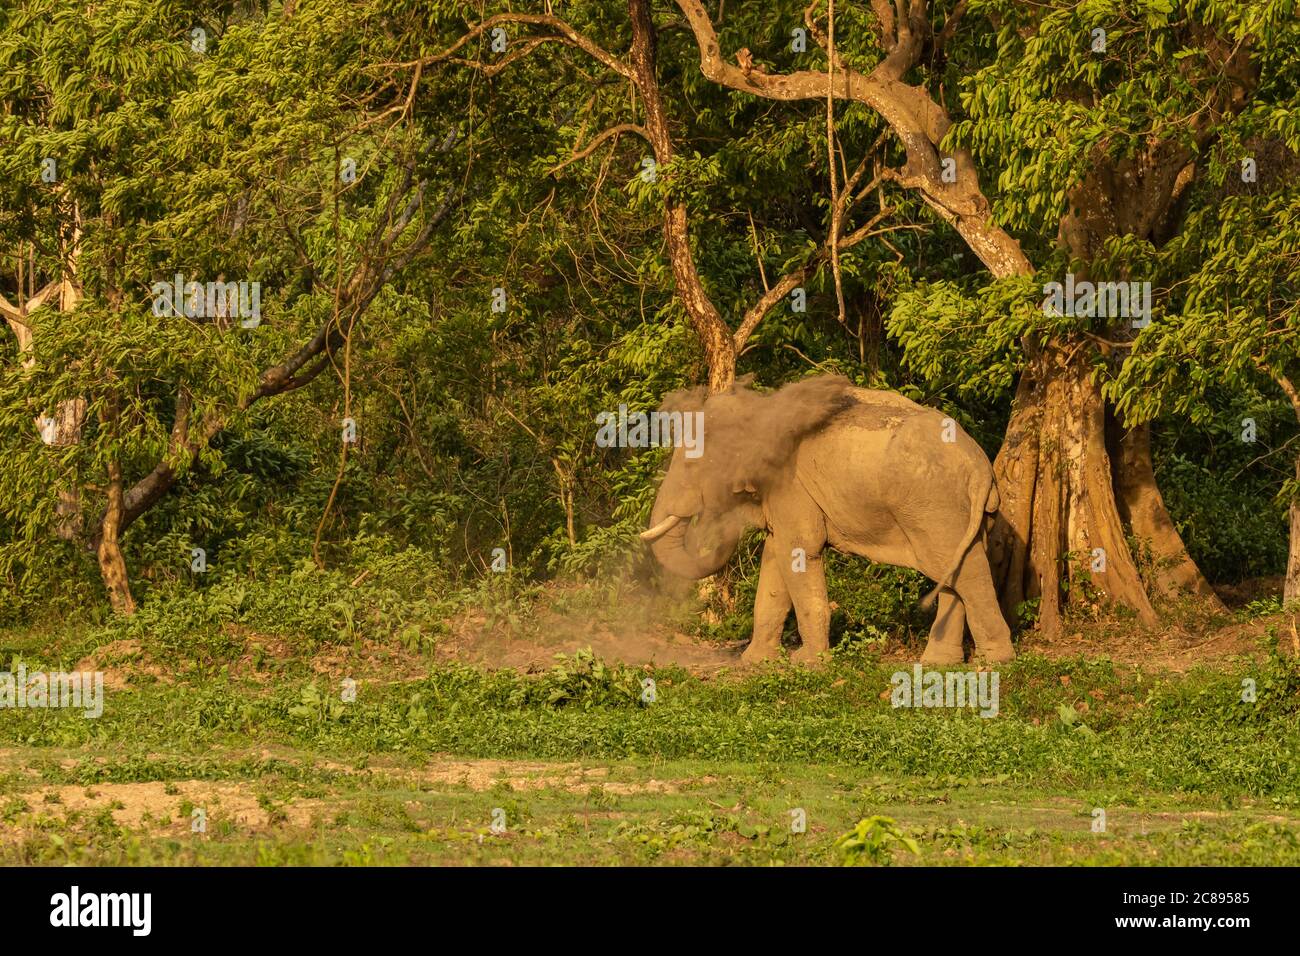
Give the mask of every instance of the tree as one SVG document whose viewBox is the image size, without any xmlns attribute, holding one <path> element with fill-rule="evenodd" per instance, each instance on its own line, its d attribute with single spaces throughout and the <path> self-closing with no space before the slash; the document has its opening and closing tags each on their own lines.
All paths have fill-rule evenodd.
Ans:
<svg viewBox="0 0 1300 956">
<path fill-rule="evenodd" d="M 276 17 L 229 18 L 225 3 L 191 14 L 164 0 L 118 9 L 42 0 L 0 21 L 6 58 L 0 178 L 13 185 L 0 194 L 0 233 L 15 247 L 39 250 L 26 267 L 27 295 L 4 315 L 22 334 L 24 360 L 0 379 L 7 426 L 3 506 L 24 534 L 7 548 L 6 565 L 31 567 L 27 556 L 51 517 L 44 488 L 72 484 L 90 515 L 86 542 L 94 551 L 112 607 L 125 614 L 135 609 L 120 538 L 198 459 L 219 462 L 210 442 L 238 416 L 263 399 L 298 390 L 337 365 L 356 325 L 393 277 L 422 253 L 457 203 L 463 178 L 447 164 L 463 139 L 416 102 L 420 78 L 397 85 L 383 6 L 343 12 L 314 6 Z M 18 424 L 45 410 L 85 401 L 85 436 L 56 457 Z M 48 282 L 64 286 L 75 276 L 77 308 L 65 301 L 56 323 L 33 309 L 32 287 Z"/>
<path fill-rule="evenodd" d="M 750 71 L 728 58 L 700 0 L 676 0 L 696 39 L 703 75 L 737 90 L 777 100 L 810 100 L 831 94 L 872 109 L 886 119 L 906 151 L 906 163 L 890 178 L 920 193 L 930 207 L 957 230 L 993 276 L 1031 296 L 1045 272 L 1072 270 L 1083 280 L 1129 281 L 1114 251 L 1165 242 L 1180 226 L 1187 189 L 1248 104 L 1261 109 L 1284 92 L 1296 30 L 1292 3 L 1150 3 L 1134 18 L 1108 8 L 995 2 L 950 4 L 938 30 L 925 0 L 871 3 L 878 56 L 859 46 L 850 53 L 823 42 L 826 70 Z M 1026 598 L 1041 599 L 1039 624 L 1049 632 L 1060 626 L 1064 577 L 1078 595 L 1088 583 L 1151 622 L 1154 612 L 1124 528 L 1151 542 L 1159 559 L 1152 586 L 1167 593 L 1182 588 L 1212 593 L 1189 558 L 1155 486 L 1145 428 L 1120 434 L 1097 377 L 1105 358 L 1098 346 L 1126 334 L 1127 314 L 1082 323 L 1024 308 L 994 326 L 1004 338 L 1008 322 L 1016 324 L 1024 359 L 1011 422 L 995 465 L 1002 502 L 994 543 L 1005 611 L 1012 615 Z M 938 315 L 913 296 L 893 325 L 906 343 L 923 321 L 948 329 L 977 309 Z M 1010 230 L 1039 236 L 1054 225 L 1056 248 L 1032 244 L 1043 271 L 1037 273 Z M 960 60 L 970 75 L 963 88 L 964 122 L 953 124 L 955 72 L 946 64 Z M 999 169 L 996 193 L 981 186 L 976 164 Z M 995 50 L 979 43 L 988 23 L 998 31 Z M 854 57 L 874 65 L 855 69 Z"/>
<path fill-rule="evenodd" d="M 716 391 L 729 387 L 735 379 L 737 358 L 764 317 L 820 269 L 837 261 L 839 253 L 891 229 L 879 226 L 894 210 L 885 207 L 854 228 L 847 228 L 852 216 L 881 180 L 863 181 L 871 155 L 865 155 L 830 204 L 826 240 L 803 254 L 800 261 L 745 307 L 735 332 L 729 328 L 702 277 L 692 236 L 689 179 L 681 173 L 688 161 L 680 156 L 659 75 L 658 36 L 648 0 L 628 0 L 628 16 L 631 41 L 627 57 L 618 56 L 567 21 L 549 14 L 497 13 L 472 26 L 451 47 L 420 60 L 421 66 L 454 62 L 494 75 L 546 43 L 563 43 L 576 48 L 628 82 L 637 95 L 643 122 L 622 122 L 594 135 L 586 144 L 575 144 L 574 153 L 560 167 L 585 159 L 603 145 L 630 134 L 644 138 L 653 150 L 653 182 L 661 181 L 663 237 L 679 300 L 689 317 L 706 359 L 709 387 Z M 528 38 L 517 50 L 492 63 L 457 56 L 471 42 L 513 23 L 552 31 Z"/>
<path fill-rule="evenodd" d="M 1176 295 L 1164 321 L 1144 332 L 1110 389 L 1122 411 L 1137 421 L 1168 411 L 1202 423 L 1219 414 L 1208 399 L 1211 389 L 1225 387 L 1241 390 L 1263 381 L 1281 392 L 1300 423 L 1300 257 L 1300 122 L 1284 110 L 1256 115 L 1258 137 L 1244 144 L 1250 154 L 1239 165 L 1222 167 L 1213 181 L 1204 185 L 1208 204 L 1190 214 L 1182 233 L 1169 244 L 1160 265 Z M 1284 602 L 1300 601 L 1300 454 L 1293 453 L 1294 479 L 1285 483 L 1279 496 L 1289 503 L 1289 553 L 1283 591 Z M 1257 422 L 1250 417 L 1232 425 L 1245 443 L 1257 441 Z"/>
<path fill-rule="evenodd" d="M 1024 307 L 1036 288 L 1065 271 L 1082 282 L 1127 282 L 1131 278 L 1115 250 L 1160 246 L 1176 234 L 1188 207 L 1188 189 L 1221 143 L 1234 141 L 1234 125 L 1247 107 L 1264 108 L 1279 95 L 1288 62 L 1276 54 L 1296 30 L 1285 0 L 1244 12 L 1232 3 L 1151 3 L 1137 16 L 1061 3 L 1029 8 L 1002 0 L 934 5 L 921 0 L 840 8 L 840 42 L 836 40 L 834 0 L 804 9 L 802 23 L 825 57 L 824 69 L 778 69 L 766 64 L 791 62 L 791 51 L 770 42 L 772 18 L 744 10 L 733 14 L 727 32 L 749 44 L 726 54 L 716 26 L 700 0 L 676 0 L 706 79 L 723 87 L 776 102 L 827 104 L 828 154 L 835 157 L 834 100 L 864 105 L 883 120 L 903 150 L 903 166 L 883 171 L 883 178 L 916 194 L 961 236 L 1002 289 L 981 288 L 979 297 L 1008 307 L 989 324 L 1000 348 L 1015 347 L 1020 378 L 1011 420 L 995 466 L 1003 501 L 993 543 L 1005 610 L 1012 617 L 1028 598 L 1039 602 L 1039 624 L 1049 632 L 1059 627 L 1064 595 L 1099 591 L 1149 622 L 1156 619 L 1149 592 L 1172 595 L 1185 590 L 1218 600 L 1190 558 L 1156 488 L 1146 423 L 1125 428 L 1105 401 L 1102 384 L 1113 341 L 1132 336 L 1128 313 L 1069 317 Z M 631 66 L 567 22 L 548 15 L 498 14 L 481 22 L 439 60 L 498 24 L 521 23 L 550 28 L 554 35 L 532 38 L 517 57 L 550 40 L 572 44 L 631 81 L 645 102 L 645 130 L 663 167 L 674 155 L 662 101 L 653 22 L 646 2 L 630 2 Z M 734 355 L 694 263 L 685 206 L 670 190 L 664 201 L 665 237 L 680 297 L 709 359 L 711 387 L 726 387 L 734 375 Z M 915 295 L 901 299 L 891 324 L 906 347 L 940 339 L 971 310 L 927 311 L 923 281 Z M 839 279 L 838 200 L 833 158 L 828 257 Z M 1128 535 L 1147 541 L 1158 559 L 1144 581 Z M 995 189 L 981 185 L 979 164 L 999 170 Z M 912 347 L 907 358 L 919 365 L 935 358 Z M 1014 232 L 1030 239 L 1037 270 Z M 990 25 L 997 31 L 995 48 L 980 40 Z M 597 141 L 637 127 L 622 125 Z M 1035 238 L 1054 229 L 1053 244 Z"/>
</svg>

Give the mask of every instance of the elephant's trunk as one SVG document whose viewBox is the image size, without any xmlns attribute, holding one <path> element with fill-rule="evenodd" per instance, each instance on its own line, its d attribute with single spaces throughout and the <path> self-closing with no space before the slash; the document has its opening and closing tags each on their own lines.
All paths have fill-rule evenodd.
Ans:
<svg viewBox="0 0 1300 956">
<path fill-rule="evenodd" d="M 705 578 L 717 573 L 728 561 L 739 543 L 739 533 L 702 534 L 703 522 L 699 516 L 689 519 L 672 515 L 657 504 L 651 518 L 652 528 L 641 536 L 651 541 L 651 548 L 656 558 L 666 571 L 676 576 L 692 579 Z"/>
</svg>

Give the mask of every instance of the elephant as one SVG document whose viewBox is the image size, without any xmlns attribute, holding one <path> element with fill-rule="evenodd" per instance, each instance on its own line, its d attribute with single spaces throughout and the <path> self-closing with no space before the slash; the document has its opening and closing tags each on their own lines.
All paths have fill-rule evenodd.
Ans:
<svg viewBox="0 0 1300 956">
<path fill-rule="evenodd" d="M 748 527 L 766 528 L 754 608 L 752 638 L 741 660 L 751 663 L 778 657 L 785 620 L 793 605 L 802 643 L 791 659 L 812 664 L 829 651 L 830 612 L 822 558 L 826 548 L 920 571 L 937 583 L 922 605 L 939 607 L 920 662 L 935 665 L 962 664 L 964 632 L 969 625 L 977 658 L 996 663 L 1014 658 L 1009 629 L 1000 609 L 984 539 L 999 502 L 993 471 L 985 452 L 951 419 L 896 392 L 858 388 L 841 376 L 819 374 L 763 395 L 746 379 L 715 395 L 699 387 L 666 397 L 660 414 L 698 414 L 702 441 L 693 454 L 677 446 L 655 497 L 648 530 L 641 533 L 662 568 L 676 576 L 698 579 L 715 574 L 731 559 Z"/>
</svg>

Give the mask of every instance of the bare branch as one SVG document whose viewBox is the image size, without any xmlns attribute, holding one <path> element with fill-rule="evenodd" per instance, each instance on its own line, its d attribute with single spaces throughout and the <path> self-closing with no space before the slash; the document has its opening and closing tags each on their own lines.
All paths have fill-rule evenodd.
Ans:
<svg viewBox="0 0 1300 956">
<path fill-rule="evenodd" d="M 548 170 L 548 175 L 552 175 L 572 164 L 580 161 L 591 155 L 604 142 L 611 138 L 617 138 L 626 133 L 632 133 L 641 137 L 653 146 L 649 132 L 641 125 L 629 123 L 624 123 L 607 129 L 593 137 L 587 146 L 560 163 Z"/>
<path fill-rule="evenodd" d="M 746 311 L 733 337 L 735 347 L 738 352 L 742 349 L 762 319 L 784 298 L 825 264 L 832 257 L 829 237 L 827 242 L 814 251 L 803 264 L 780 278 L 757 302 Z M 900 229 L 920 229 L 911 225 L 893 227 L 881 230 L 875 228 L 894 211 L 891 207 L 881 210 L 861 227 L 839 238 L 838 245 L 841 251 L 849 249 L 874 236 Z"/>
<path fill-rule="evenodd" d="M 632 79 L 632 69 L 626 62 L 615 56 L 559 18 L 549 15 L 517 13 L 501 13 L 490 17 L 475 26 L 444 51 L 417 60 L 387 65 L 407 67 L 421 65 L 429 65 L 449 61 L 471 41 L 494 28 L 506 24 L 522 24 L 542 26 L 554 31 L 558 36 L 541 38 L 544 40 L 560 40 L 582 50 L 607 67 L 628 79 Z M 528 51 L 536 48 L 536 43 Z M 507 60 L 513 56 L 508 53 Z"/>
<path fill-rule="evenodd" d="M 963 149 L 948 157 L 941 156 L 939 146 L 952 124 L 948 116 L 923 87 L 907 85 L 900 79 L 921 55 L 929 28 L 925 0 L 895 0 L 894 11 L 887 14 L 884 1 L 872 4 L 884 28 L 892 26 L 896 37 L 884 58 L 869 75 L 846 67 L 833 78 L 824 72 L 804 70 L 785 74 L 745 71 L 723 57 L 716 32 L 700 0 L 676 0 L 698 43 L 701 71 L 706 78 L 729 88 L 770 99 L 785 101 L 819 100 L 828 95 L 861 103 L 879 113 L 903 144 L 907 157 L 906 165 L 892 176 L 897 182 L 920 193 L 925 201 L 958 231 L 995 276 L 1030 274 L 1033 270 L 1016 240 L 993 221 L 990 205 L 980 189 L 973 158 Z M 953 159 L 956 176 L 943 176 L 943 159 Z"/>
<path fill-rule="evenodd" d="M 60 280 L 55 280 L 48 284 L 19 307 L 13 306 L 4 296 L 0 294 L 0 313 L 14 328 L 15 332 L 22 340 L 23 336 L 16 327 L 21 326 L 30 337 L 31 326 L 26 317 L 43 306 L 50 297 L 61 290 L 62 284 Z"/>
</svg>

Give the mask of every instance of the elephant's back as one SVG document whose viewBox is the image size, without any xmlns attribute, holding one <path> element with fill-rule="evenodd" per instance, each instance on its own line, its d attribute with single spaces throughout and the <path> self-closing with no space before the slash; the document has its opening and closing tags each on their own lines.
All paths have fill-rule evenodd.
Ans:
<svg viewBox="0 0 1300 956">
<path fill-rule="evenodd" d="M 915 412 L 928 412 L 934 410 L 919 404 L 896 391 L 859 388 L 855 388 L 848 390 L 856 404 L 870 408 L 879 407 L 885 407 Z"/>
<path fill-rule="evenodd" d="M 837 416 L 834 423 L 838 426 L 887 432 L 895 432 L 909 425 L 914 426 L 923 421 L 931 419 L 938 421 L 945 417 L 936 409 L 921 405 L 896 392 L 881 390 L 855 388 L 849 391 L 854 401 Z"/>
<path fill-rule="evenodd" d="M 940 410 L 919 404 L 896 392 L 855 388 L 851 390 L 854 401 L 834 418 L 820 434 L 812 437 L 807 445 L 820 467 L 861 468 L 884 462 L 885 470 L 902 476 L 910 472 L 919 477 L 939 473 L 965 487 L 967 476 L 978 470 L 991 469 L 987 457 L 978 444 L 949 416 Z"/>
</svg>

